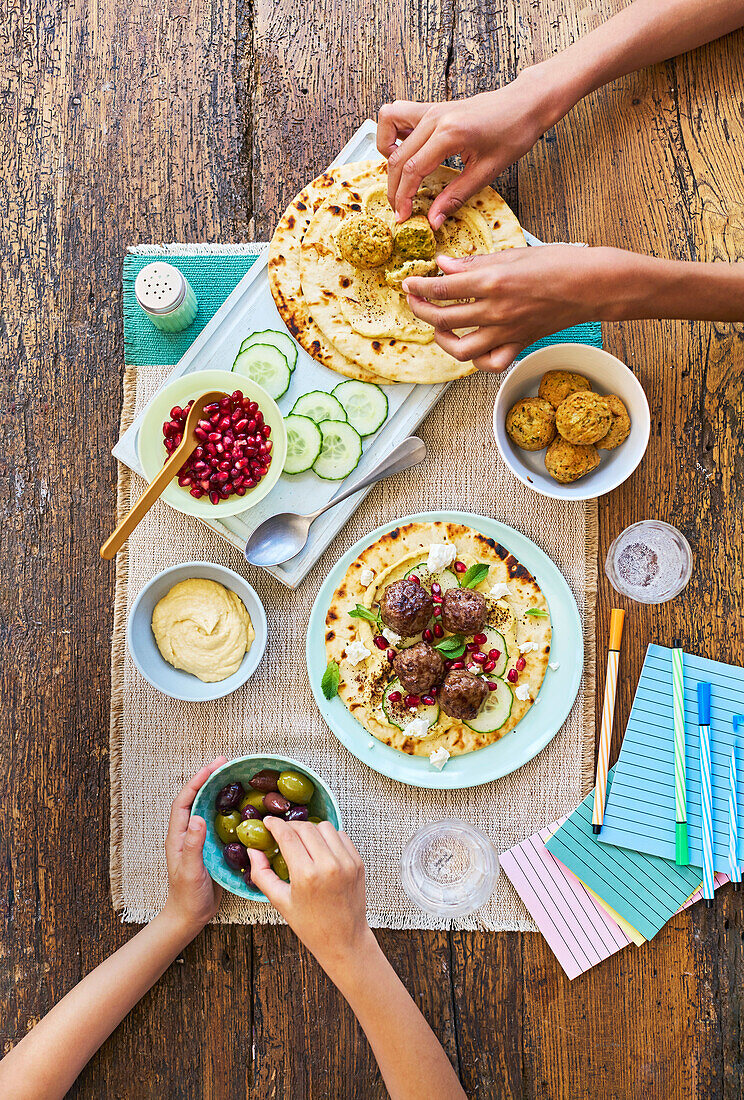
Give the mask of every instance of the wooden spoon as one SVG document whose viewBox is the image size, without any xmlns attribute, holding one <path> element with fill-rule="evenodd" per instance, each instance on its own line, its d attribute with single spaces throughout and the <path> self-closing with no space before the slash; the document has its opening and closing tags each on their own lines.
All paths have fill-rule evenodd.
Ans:
<svg viewBox="0 0 744 1100">
<path fill-rule="evenodd" d="M 200 443 L 193 433 L 198 421 L 205 417 L 204 408 L 210 404 L 219 401 L 227 395 L 221 391 L 210 391 L 197 398 L 190 410 L 185 424 L 182 441 L 170 456 L 151 484 L 100 548 L 100 555 L 105 559 L 112 559 L 126 540 L 161 495 L 187 459 Z"/>
</svg>

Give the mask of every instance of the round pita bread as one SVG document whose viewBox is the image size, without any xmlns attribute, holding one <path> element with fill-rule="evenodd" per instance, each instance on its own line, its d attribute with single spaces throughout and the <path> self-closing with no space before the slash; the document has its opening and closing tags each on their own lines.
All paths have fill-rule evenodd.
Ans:
<svg viewBox="0 0 744 1100">
<path fill-rule="evenodd" d="M 339 696 L 352 714 L 372 735 L 394 748 L 412 755 L 428 755 L 439 747 L 446 748 L 451 755 L 465 754 L 496 742 L 515 727 L 531 707 L 538 694 L 547 669 L 551 642 L 551 623 L 548 605 L 536 580 L 505 547 L 462 524 L 441 522 L 411 522 L 380 537 L 353 561 L 332 597 L 326 617 L 325 638 L 327 660 L 337 662 L 340 670 Z M 424 738 L 413 738 L 387 721 L 380 705 L 383 688 L 395 677 L 385 653 L 372 644 L 376 626 L 362 618 L 349 616 L 358 604 L 374 610 L 385 585 L 405 574 L 412 566 L 427 558 L 431 544 L 447 542 L 456 546 L 457 557 L 467 565 L 481 562 L 489 566 L 488 575 L 476 588 L 487 596 L 488 622 L 501 632 L 507 644 L 508 657 L 504 678 L 522 656 L 526 666 L 518 673 L 518 685 L 526 686 L 530 697 L 522 701 L 514 695 L 510 717 L 498 730 L 482 733 L 441 712 L 438 721 Z M 371 655 L 356 665 L 347 658 L 348 649 L 353 641 L 362 641 Z M 505 598 L 490 598 L 488 594 L 499 581 L 509 586 Z M 360 578 L 366 569 L 374 572 L 374 580 L 366 587 Z"/>
</svg>

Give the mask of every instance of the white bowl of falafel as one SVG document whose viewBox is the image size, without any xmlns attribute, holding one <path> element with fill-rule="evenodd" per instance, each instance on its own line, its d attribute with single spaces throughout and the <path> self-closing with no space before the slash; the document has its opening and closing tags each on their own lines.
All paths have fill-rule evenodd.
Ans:
<svg viewBox="0 0 744 1100">
<path fill-rule="evenodd" d="M 582 500 L 600 497 L 621 485 L 638 466 L 646 450 L 650 434 L 650 413 L 644 389 L 629 368 L 612 354 L 588 345 L 568 343 L 541 348 L 514 365 L 502 383 L 495 401 L 493 417 L 494 433 L 500 455 L 513 474 L 525 485 L 543 495 L 562 500 Z"/>
</svg>

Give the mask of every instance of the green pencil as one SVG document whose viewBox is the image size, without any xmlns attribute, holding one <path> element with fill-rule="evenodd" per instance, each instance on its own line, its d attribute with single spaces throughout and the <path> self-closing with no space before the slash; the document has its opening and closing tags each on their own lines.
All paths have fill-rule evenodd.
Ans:
<svg viewBox="0 0 744 1100">
<path fill-rule="evenodd" d="M 690 865 L 689 855 L 686 805 L 685 719 L 684 714 L 684 683 L 683 650 L 676 640 L 672 652 L 672 673 L 674 733 L 675 792 L 676 824 L 675 834 L 676 844 L 675 860 L 677 865 Z"/>
</svg>

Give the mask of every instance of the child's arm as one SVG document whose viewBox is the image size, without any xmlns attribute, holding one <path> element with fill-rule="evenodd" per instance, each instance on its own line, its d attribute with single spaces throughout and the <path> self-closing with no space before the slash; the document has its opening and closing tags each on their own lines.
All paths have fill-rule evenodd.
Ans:
<svg viewBox="0 0 744 1100">
<path fill-rule="evenodd" d="M 0 1096 L 13 1100 L 53 1100 L 64 1097 L 83 1067 L 135 1004 L 148 991 L 187 944 L 200 932 L 217 910 L 221 892 L 207 875 L 201 856 L 207 827 L 202 818 L 188 818 L 197 792 L 214 770 L 226 761 L 223 757 L 202 768 L 187 784 L 173 802 L 166 844 L 169 884 L 168 900 L 161 913 L 132 939 L 86 977 L 27 1034 L 0 1063 Z"/>
<path fill-rule="evenodd" d="M 251 851 L 251 875 L 256 885 L 266 894 L 347 999 L 371 1045 L 392 1100 L 464 1100 L 465 1094 L 441 1045 L 379 947 L 366 919 L 363 863 L 351 840 L 328 823 L 288 822 L 273 817 L 264 819 L 284 855 L 290 874 L 289 884 L 275 876 L 264 853 Z"/>
</svg>

